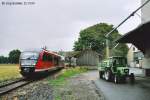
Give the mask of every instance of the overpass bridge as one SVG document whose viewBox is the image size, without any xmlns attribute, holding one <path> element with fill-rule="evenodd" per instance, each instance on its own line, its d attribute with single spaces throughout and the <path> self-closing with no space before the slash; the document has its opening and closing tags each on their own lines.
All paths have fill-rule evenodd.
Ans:
<svg viewBox="0 0 150 100">
<path fill-rule="evenodd" d="M 145 23 L 143 23 L 133 30 L 127 33 L 117 40 L 116 42 L 121 43 L 131 43 L 136 46 L 140 51 L 141 49 L 141 53 L 142 51 L 144 55 L 143 63 L 143 67 L 145 70 L 145 72 L 144 72 L 146 76 L 150 76 L 150 21 L 149 21 Z"/>
</svg>

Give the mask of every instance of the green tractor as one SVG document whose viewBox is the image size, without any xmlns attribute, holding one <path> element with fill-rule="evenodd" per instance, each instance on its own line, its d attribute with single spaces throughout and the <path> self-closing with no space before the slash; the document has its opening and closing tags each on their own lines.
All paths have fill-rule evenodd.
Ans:
<svg viewBox="0 0 150 100">
<path fill-rule="evenodd" d="M 127 77 L 129 77 L 130 81 L 131 82 L 133 83 L 135 79 L 134 74 L 134 73 L 129 74 L 129 68 L 127 66 L 127 61 L 125 57 L 121 57 L 117 56 L 115 57 L 111 57 L 107 59 L 102 61 L 102 62 L 98 64 L 99 76 L 101 79 L 105 79 L 107 81 L 112 81 L 117 84 L 118 83 L 122 82 L 126 82 Z"/>
</svg>

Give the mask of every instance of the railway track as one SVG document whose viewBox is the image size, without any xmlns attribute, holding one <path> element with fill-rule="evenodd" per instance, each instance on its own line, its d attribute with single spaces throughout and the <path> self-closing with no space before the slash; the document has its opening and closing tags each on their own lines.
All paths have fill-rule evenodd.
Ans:
<svg viewBox="0 0 150 100">
<path fill-rule="evenodd" d="M 58 71 L 62 69 L 58 69 L 56 70 L 55 70 L 46 74 L 35 77 L 29 78 L 28 79 L 24 78 L 19 79 L 13 82 L 11 82 L 7 84 L 1 85 L 0 88 L 0 96 L 1 96 L 8 93 L 9 92 L 16 89 L 29 84 L 30 83 L 34 82 L 35 81 L 39 81 L 43 79 L 44 79 L 49 76 L 54 77 L 56 77 L 59 73 L 61 71 Z"/>
<path fill-rule="evenodd" d="M 23 86 L 28 84 L 32 82 L 33 81 L 30 81 L 26 79 L 22 78 L 23 79 L 20 79 L 16 81 L 10 83 L 0 86 L 0 96 L 1 96 L 11 91 Z"/>
</svg>

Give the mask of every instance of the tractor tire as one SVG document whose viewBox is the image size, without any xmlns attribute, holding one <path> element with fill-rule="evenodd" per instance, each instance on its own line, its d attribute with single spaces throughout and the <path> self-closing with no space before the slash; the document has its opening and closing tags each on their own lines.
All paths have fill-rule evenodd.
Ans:
<svg viewBox="0 0 150 100">
<path fill-rule="evenodd" d="M 126 83 L 126 76 L 122 76 L 121 81 L 122 83 Z"/>
<path fill-rule="evenodd" d="M 110 81 L 111 79 L 111 72 L 110 71 L 106 71 L 104 74 L 104 77 L 106 81 Z"/>
<path fill-rule="evenodd" d="M 103 79 L 103 76 L 104 72 L 103 71 L 99 71 L 99 78 L 102 79 Z"/>
<path fill-rule="evenodd" d="M 134 73 L 131 73 L 129 77 L 130 81 L 130 83 L 134 83 L 135 82 L 135 78 Z"/>
<path fill-rule="evenodd" d="M 119 82 L 120 84 L 120 79 L 118 75 L 114 75 L 114 83 L 118 84 Z"/>
</svg>

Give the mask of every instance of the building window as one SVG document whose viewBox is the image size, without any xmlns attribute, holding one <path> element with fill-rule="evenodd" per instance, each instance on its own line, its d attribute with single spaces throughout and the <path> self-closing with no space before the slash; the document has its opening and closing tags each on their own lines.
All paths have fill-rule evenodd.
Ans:
<svg viewBox="0 0 150 100">
<path fill-rule="evenodd" d="M 135 47 L 133 47 L 133 51 L 135 51 Z"/>
</svg>

